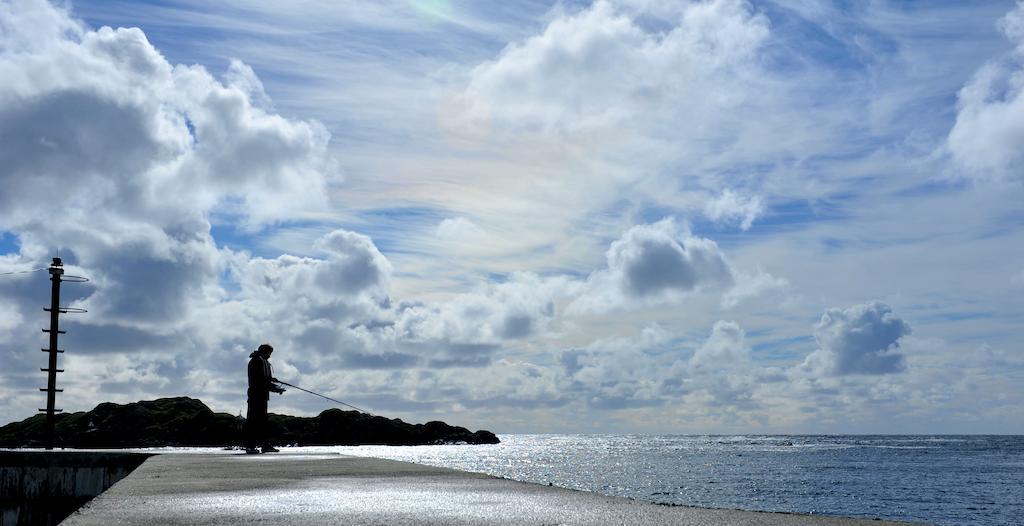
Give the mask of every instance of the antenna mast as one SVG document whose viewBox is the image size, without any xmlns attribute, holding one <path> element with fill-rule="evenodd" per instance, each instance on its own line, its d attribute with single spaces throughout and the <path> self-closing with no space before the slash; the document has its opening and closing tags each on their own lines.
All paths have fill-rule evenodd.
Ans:
<svg viewBox="0 0 1024 526">
<path fill-rule="evenodd" d="M 56 374 L 65 370 L 57 368 L 57 354 L 65 351 L 58 348 L 58 336 L 67 332 L 59 329 L 59 314 L 73 312 L 73 313 L 86 312 L 83 309 L 60 307 L 60 285 L 62 281 L 77 282 L 87 281 L 86 278 L 75 276 L 67 276 L 63 280 L 64 272 L 62 261 L 59 257 L 54 257 L 51 266 L 47 269 L 51 276 L 51 307 L 42 309 L 50 313 L 50 327 L 42 331 L 49 333 L 49 348 L 41 351 L 49 353 L 48 367 L 40 370 L 48 373 L 47 387 L 39 389 L 47 393 L 47 408 L 38 410 L 46 413 L 46 450 L 52 450 L 55 442 L 55 414 L 63 410 L 55 408 L 56 393 L 64 390 L 56 388 Z"/>
</svg>

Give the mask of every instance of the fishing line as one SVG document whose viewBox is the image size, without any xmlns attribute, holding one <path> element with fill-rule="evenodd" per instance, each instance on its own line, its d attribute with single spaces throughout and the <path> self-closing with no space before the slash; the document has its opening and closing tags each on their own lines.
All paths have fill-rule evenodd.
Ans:
<svg viewBox="0 0 1024 526">
<path fill-rule="evenodd" d="M 303 388 L 289 383 L 278 380 L 277 383 L 295 388 L 299 390 L 331 401 L 351 408 L 371 416 L 380 416 L 350 404 Z"/>
<path fill-rule="evenodd" d="M 0 273 L 0 275 L 10 275 L 30 273 L 45 270 L 48 268 L 44 267 L 43 268 L 31 269 L 32 270 L 16 271 L 6 272 Z"/>
</svg>

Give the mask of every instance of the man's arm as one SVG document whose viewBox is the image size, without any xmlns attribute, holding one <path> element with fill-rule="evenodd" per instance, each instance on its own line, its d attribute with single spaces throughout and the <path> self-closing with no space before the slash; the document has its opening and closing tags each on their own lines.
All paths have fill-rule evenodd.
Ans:
<svg viewBox="0 0 1024 526">
<path fill-rule="evenodd" d="M 279 380 L 272 376 L 269 376 L 267 380 L 268 382 L 268 391 L 274 392 L 278 394 L 282 394 L 286 391 L 283 386 L 279 385 Z"/>
</svg>

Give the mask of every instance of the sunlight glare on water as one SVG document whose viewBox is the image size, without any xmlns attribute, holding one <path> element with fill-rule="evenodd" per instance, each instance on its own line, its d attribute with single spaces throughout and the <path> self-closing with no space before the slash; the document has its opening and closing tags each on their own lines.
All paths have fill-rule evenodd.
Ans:
<svg viewBox="0 0 1024 526">
<path fill-rule="evenodd" d="M 1024 436 L 675 436 L 615 435 L 501 435 L 502 444 L 475 446 L 454 445 L 403 447 L 373 446 L 313 448 L 300 449 L 385 458 L 434 465 L 657 502 L 709 507 L 808 513 L 918 521 L 944 525 L 961 524 L 995 525 L 1024 524 Z"/>
</svg>

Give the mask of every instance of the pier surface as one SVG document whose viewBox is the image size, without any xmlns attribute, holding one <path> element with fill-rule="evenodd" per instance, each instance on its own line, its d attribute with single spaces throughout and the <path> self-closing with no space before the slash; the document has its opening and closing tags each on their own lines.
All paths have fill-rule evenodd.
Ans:
<svg viewBox="0 0 1024 526">
<path fill-rule="evenodd" d="M 480 474 L 381 459 L 333 455 L 288 454 L 245 455 L 226 452 L 222 454 L 162 454 L 147 459 L 139 468 L 64 521 L 63 525 L 164 524 L 264 524 L 455 525 L 567 525 L 656 524 L 705 525 L 868 525 L 897 524 L 876 520 L 667 506 L 573 490 L 514 481 Z"/>
</svg>

